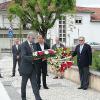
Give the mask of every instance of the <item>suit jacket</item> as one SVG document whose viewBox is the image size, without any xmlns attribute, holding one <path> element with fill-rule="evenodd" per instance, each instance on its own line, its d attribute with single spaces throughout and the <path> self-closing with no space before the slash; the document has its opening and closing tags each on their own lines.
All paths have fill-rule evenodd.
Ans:
<svg viewBox="0 0 100 100">
<path fill-rule="evenodd" d="M 28 43 L 27 41 L 26 41 L 22 43 L 21 48 L 21 64 L 19 70 L 19 71 L 21 75 L 24 74 L 31 74 L 34 69 L 33 59 L 32 56 L 32 52 L 31 48 Z M 34 50 L 36 50 L 36 46 L 33 42 L 33 46 Z"/>
<path fill-rule="evenodd" d="M 21 54 L 21 45 L 18 45 L 18 49 L 17 50 L 16 45 L 13 45 L 12 48 L 13 58 L 15 58 L 16 59 L 18 55 L 20 58 Z"/>
<path fill-rule="evenodd" d="M 57 47 L 55 43 L 52 47 L 52 49 L 55 49 L 53 50 L 57 49 Z M 64 47 L 64 45 L 60 43 L 60 47 Z"/>
<path fill-rule="evenodd" d="M 81 54 L 80 51 L 80 45 L 77 45 L 75 49 L 75 50 L 72 55 L 73 57 L 77 55 L 77 63 L 79 67 L 90 67 L 88 66 L 92 64 L 92 53 L 91 46 L 87 44 L 84 44 Z"/>
</svg>

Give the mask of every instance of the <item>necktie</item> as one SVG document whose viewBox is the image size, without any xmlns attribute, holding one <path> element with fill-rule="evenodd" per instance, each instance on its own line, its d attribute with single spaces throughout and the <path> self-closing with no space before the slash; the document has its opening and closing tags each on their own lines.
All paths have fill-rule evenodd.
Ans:
<svg viewBox="0 0 100 100">
<path fill-rule="evenodd" d="M 33 45 L 34 44 L 30 43 L 30 47 L 33 52 L 34 50 Z"/>
</svg>

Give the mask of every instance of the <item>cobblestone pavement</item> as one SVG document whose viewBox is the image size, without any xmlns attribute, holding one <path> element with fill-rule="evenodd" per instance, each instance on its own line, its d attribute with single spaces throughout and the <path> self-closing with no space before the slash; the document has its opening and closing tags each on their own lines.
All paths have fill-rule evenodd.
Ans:
<svg viewBox="0 0 100 100">
<path fill-rule="evenodd" d="M 47 80 L 48 86 L 50 89 L 46 90 L 42 88 L 41 88 L 40 92 L 41 96 L 43 99 L 44 100 L 100 100 L 100 92 L 95 91 L 91 89 L 85 90 L 79 90 L 77 89 L 78 85 L 68 80 L 64 79 L 53 79 L 53 75 L 49 73 L 49 76 L 47 76 Z M 10 95 L 12 94 L 11 98 L 14 98 L 11 100 L 16 100 L 20 100 L 20 98 L 18 99 L 18 98 L 16 99 L 16 97 L 20 96 L 20 91 L 21 77 L 19 75 L 18 70 L 16 76 L 16 77 L 11 78 L 12 66 L 12 59 L 10 55 L 5 55 L 7 56 L 3 56 L 1 60 L 0 58 L 0 67 L 2 70 L 1 69 L 2 74 L 4 77 L 5 78 L 1 79 L 0 80 L 3 82 L 4 86 L 13 87 L 13 90 L 10 91 L 8 87 L 8 90 L 6 91 L 10 92 Z M 28 80 L 27 89 L 27 100 L 35 100 L 34 97 L 33 93 L 32 92 L 30 83 Z M 16 94 L 17 92 L 19 94 Z M 15 91 L 16 93 L 14 93 Z"/>
</svg>

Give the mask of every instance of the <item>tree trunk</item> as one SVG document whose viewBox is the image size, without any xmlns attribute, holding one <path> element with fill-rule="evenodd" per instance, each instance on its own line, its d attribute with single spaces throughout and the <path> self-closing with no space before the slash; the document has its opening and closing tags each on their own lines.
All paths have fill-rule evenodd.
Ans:
<svg viewBox="0 0 100 100">
<path fill-rule="evenodd" d="M 45 40 L 47 37 L 47 30 L 49 29 L 43 28 L 42 27 L 42 32 L 40 29 L 39 35 L 40 33 Z"/>
</svg>

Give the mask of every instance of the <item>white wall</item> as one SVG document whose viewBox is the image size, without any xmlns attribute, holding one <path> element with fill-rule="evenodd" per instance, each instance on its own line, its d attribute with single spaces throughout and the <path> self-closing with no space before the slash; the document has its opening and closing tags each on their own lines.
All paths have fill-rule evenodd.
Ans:
<svg viewBox="0 0 100 100">
<path fill-rule="evenodd" d="M 50 39 L 52 39 L 52 43 L 51 44 L 53 43 L 54 45 L 55 41 L 55 37 L 58 37 L 58 33 L 59 25 L 59 21 L 57 20 L 54 25 L 53 28 L 49 29 L 48 32 L 47 38 Z"/>
<path fill-rule="evenodd" d="M 0 11 L 0 27 L 2 28 L 6 28 L 4 27 L 9 28 L 10 27 L 10 23 L 8 19 L 6 18 L 5 20 L 4 18 L 5 22 L 3 24 L 3 15 L 7 17 L 8 17 L 7 12 L 8 11 Z M 12 27 L 15 28 L 19 28 L 19 19 L 20 18 L 16 17 L 12 20 Z"/>
<path fill-rule="evenodd" d="M 76 5 L 79 6 L 94 7 L 100 7 L 100 0 L 76 0 Z"/>
<path fill-rule="evenodd" d="M 8 1 L 12 1 L 10 0 L 0 0 L 0 4 L 1 3 Z"/>
<path fill-rule="evenodd" d="M 90 17 L 91 13 L 80 13 L 76 14 L 78 16 L 82 16 L 82 24 L 75 24 L 73 25 L 77 28 L 73 29 L 73 32 L 69 31 L 65 32 L 68 34 L 69 32 L 70 36 L 70 45 L 71 45 L 75 44 L 73 43 L 73 39 L 79 38 L 78 37 L 78 29 L 79 31 L 79 36 L 84 36 L 86 40 L 86 42 L 99 42 L 100 44 L 100 22 L 90 22 Z M 55 37 L 58 36 L 59 24 L 58 20 L 57 20 L 53 28 L 49 31 L 47 32 L 52 34 L 48 36 L 50 37 L 48 38 L 52 38 L 53 40 L 53 45 L 55 42 Z M 69 45 L 69 39 L 67 35 L 67 43 L 65 44 Z"/>
<path fill-rule="evenodd" d="M 71 36 L 71 41 L 72 43 L 73 39 L 78 37 L 78 28 L 79 30 L 79 36 L 84 36 L 86 38 L 86 42 L 94 42 L 92 41 L 97 42 L 99 42 L 100 44 L 100 22 L 90 22 L 90 14 L 89 13 L 85 14 L 86 13 L 81 13 L 76 15 L 83 16 L 82 20 L 83 18 L 83 20 L 82 24 L 76 24 L 76 29 L 74 29 L 74 31 L 70 34 Z"/>
</svg>

